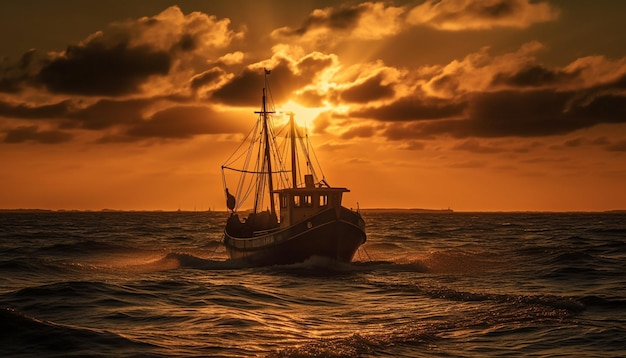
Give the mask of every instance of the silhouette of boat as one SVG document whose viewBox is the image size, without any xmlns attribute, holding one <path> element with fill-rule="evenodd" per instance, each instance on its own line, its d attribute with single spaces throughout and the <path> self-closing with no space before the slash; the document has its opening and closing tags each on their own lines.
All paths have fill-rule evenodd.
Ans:
<svg viewBox="0 0 626 358">
<path fill-rule="evenodd" d="M 354 211 L 342 206 L 342 195 L 350 190 L 343 187 L 331 187 L 323 177 L 317 175 L 322 172 L 319 164 L 313 165 L 314 153 L 310 147 L 306 133 L 296 125 L 293 113 L 287 113 L 289 120 L 277 131 L 273 122 L 279 117 L 274 110 L 268 78 L 270 71 L 265 69 L 261 111 L 255 112 L 259 115 L 256 124 L 243 143 L 248 143 L 247 149 L 242 144 L 221 167 L 227 204 L 230 213 L 225 226 L 223 242 L 232 259 L 241 259 L 256 266 L 292 264 L 302 262 L 312 257 L 321 257 L 349 263 L 361 245 L 366 241 L 365 224 L 358 208 Z M 236 177 L 237 186 L 233 195 L 229 190 L 227 174 Z M 252 210 L 241 209 L 251 201 Z"/>
</svg>

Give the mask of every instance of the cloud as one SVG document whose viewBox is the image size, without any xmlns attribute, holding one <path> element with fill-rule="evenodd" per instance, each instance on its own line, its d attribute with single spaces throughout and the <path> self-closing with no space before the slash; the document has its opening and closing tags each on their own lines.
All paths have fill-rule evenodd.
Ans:
<svg viewBox="0 0 626 358">
<path fill-rule="evenodd" d="M 374 136 L 376 132 L 375 128 L 369 125 L 361 125 L 359 126 L 352 127 L 342 133 L 340 137 L 343 139 L 350 139 L 358 137 L 364 138 L 368 138 Z"/>
<path fill-rule="evenodd" d="M 417 96 L 402 97 L 393 102 L 379 107 L 361 108 L 351 111 L 349 115 L 359 117 L 370 118 L 382 121 L 410 121 L 429 120 L 461 116 L 467 104 L 465 101 L 456 101 L 432 97 Z"/>
<path fill-rule="evenodd" d="M 298 55 L 285 52 L 282 47 L 274 48 L 275 54 L 269 60 L 251 64 L 238 74 L 230 78 L 222 85 L 208 96 L 213 100 L 231 106 L 241 106 L 256 107 L 261 105 L 261 97 L 265 74 L 263 68 L 270 70 L 271 85 L 267 96 L 272 98 L 275 104 L 279 105 L 301 95 L 313 101 L 315 96 L 312 92 L 306 93 L 307 88 L 314 88 L 320 74 L 336 63 L 336 57 L 315 52 L 298 57 Z"/>
<path fill-rule="evenodd" d="M 484 154 L 499 153 L 505 151 L 502 149 L 497 147 L 491 146 L 487 146 L 475 139 L 469 139 L 457 144 L 452 148 L 455 150 L 461 150 L 468 151 L 474 153 Z"/>
<path fill-rule="evenodd" d="M 193 52 L 208 59 L 215 54 L 215 49 L 225 49 L 233 40 L 243 38 L 244 33 L 230 29 L 230 19 L 226 18 L 222 19 L 200 12 L 192 12 L 185 15 L 178 6 L 172 6 L 152 17 L 144 17 L 137 20 L 129 20 L 125 22 L 114 24 L 113 28 L 123 33 L 130 33 L 132 37 L 132 46 L 139 46 L 147 44 L 160 50 L 166 51 L 179 50 L 183 52 Z"/>
<path fill-rule="evenodd" d="M 210 99 L 217 102 L 233 106 L 247 106 L 252 107 L 261 105 L 261 90 L 264 85 L 264 80 L 262 70 L 246 69 L 235 76 L 229 81 L 225 83 L 210 95 Z M 291 77 L 293 76 L 290 71 L 283 66 L 279 71 L 284 73 Z"/>
<path fill-rule="evenodd" d="M 228 66 L 239 64 L 243 63 L 244 57 L 244 53 L 240 51 L 235 51 L 237 52 L 228 53 L 218 58 L 215 62 L 216 64 L 220 64 Z"/>
<path fill-rule="evenodd" d="M 53 130 L 39 130 L 37 126 L 21 126 L 16 128 L 8 130 L 3 141 L 6 143 L 12 143 L 35 142 L 46 144 L 55 144 L 68 142 L 73 138 L 72 134 L 63 131 Z"/>
<path fill-rule="evenodd" d="M 565 66 L 549 68 L 538 62 L 533 53 L 544 48 L 540 43 L 532 42 L 522 46 L 516 51 L 492 57 L 486 48 L 443 66 L 425 66 L 410 70 L 407 74 L 385 84 L 391 88 L 399 88 L 401 82 L 406 88 L 383 102 L 379 103 L 367 102 L 375 98 L 361 97 L 367 105 L 353 108 L 347 116 L 386 122 L 406 122 L 407 124 L 389 124 L 382 133 L 387 139 L 394 140 L 425 138 L 447 135 L 459 138 L 478 137 L 525 137 L 559 135 L 605 123 L 626 123 L 626 59 L 610 60 L 600 57 L 578 59 Z M 376 81 L 364 82 L 355 81 L 351 88 L 359 88 L 357 84 L 366 83 L 373 88 Z M 462 149 L 473 149 L 466 143 Z M 339 97 L 344 101 L 350 98 Z"/>
<path fill-rule="evenodd" d="M 393 97 L 395 92 L 392 86 L 388 84 L 381 84 L 386 79 L 381 73 L 352 86 L 340 92 L 341 100 L 354 103 L 366 103 L 377 100 Z"/>
<path fill-rule="evenodd" d="M 196 75 L 192 77 L 190 85 L 193 90 L 196 90 L 203 87 L 210 88 L 217 87 L 219 84 L 227 75 L 225 71 L 218 67 L 215 67 Z"/>
<path fill-rule="evenodd" d="M 537 41 L 528 42 L 511 52 L 492 54 L 488 46 L 444 64 L 397 67 L 383 63 L 386 58 L 369 61 L 327 51 L 308 51 L 309 41 L 345 39 L 367 41 L 397 34 L 404 29 L 408 7 L 396 7 L 387 3 L 366 2 L 314 10 L 300 27 L 276 29 L 274 39 L 297 40 L 273 45 L 271 57 L 248 51 L 251 45 L 241 41 L 244 33 L 231 30 L 230 19 L 221 19 L 197 12 L 185 14 L 175 5 L 154 16 L 117 22 L 60 52 L 48 54 L 44 59 L 34 51 L 27 52 L 16 63 L 0 62 L 0 114 L 5 140 L 43 140 L 45 131 L 71 131 L 75 138 L 83 131 L 100 131 L 105 141 L 125 140 L 138 141 L 153 138 L 187 138 L 196 135 L 241 131 L 235 120 L 223 120 L 239 107 L 260 108 L 265 67 L 271 71 L 268 95 L 277 107 L 290 101 L 323 113 L 315 119 L 314 130 L 348 138 L 383 136 L 390 140 L 423 140 L 443 136 L 466 138 L 456 149 L 478 151 L 487 149 L 470 138 L 523 137 L 558 135 L 604 123 L 623 123 L 626 119 L 626 59 L 609 59 L 602 56 L 581 57 L 564 66 L 547 66 L 537 59 L 538 52 L 550 50 Z M 425 1 L 414 7 L 409 18 L 420 8 L 430 17 L 427 23 L 441 30 L 458 21 L 470 30 L 507 26 L 520 27 L 556 18 L 556 10 L 545 3 L 516 0 L 475 1 Z"/>
<path fill-rule="evenodd" d="M 52 92 L 70 94 L 114 96 L 138 92 L 141 84 L 145 82 L 148 77 L 155 75 L 164 76 L 168 74 L 171 64 L 170 56 L 167 52 L 154 50 L 147 46 L 130 47 L 128 41 L 122 41 L 112 44 L 108 44 L 103 41 L 94 39 L 85 44 L 68 47 L 66 51 L 45 65 L 37 76 L 37 80 Z"/>
<path fill-rule="evenodd" d="M 235 40 L 243 38 L 244 33 L 230 30 L 230 20 L 195 12 L 186 15 L 175 5 L 154 16 L 112 23 L 103 30 L 95 32 L 79 43 L 70 45 L 63 51 L 49 53 L 45 59 L 32 60 L 34 51 L 25 52 L 18 64 L 0 66 L 0 92 L 15 93 L 23 90 L 24 85 L 32 86 L 37 85 L 42 86 L 52 93 L 91 96 L 117 96 L 146 93 L 156 90 L 163 94 L 168 91 L 175 92 L 188 80 L 188 74 L 209 61 L 231 65 L 242 61 L 243 53 L 238 51 L 224 54 L 224 50 Z"/>
<path fill-rule="evenodd" d="M 0 101 L 0 117 L 30 119 L 48 119 L 61 118 L 69 113 L 71 106 L 71 100 L 65 100 L 60 102 L 52 104 L 40 105 L 41 106 L 28 105 L 24 103 L 16 104 L 11 104 Z"/>
<path fill-rule="evenodd" d="M 607 149 L 610 151 L 622 152 L 626 152 L 626 140 L 621 140 L 617 142 L 609 145 Z"/>
<path fill-rule="evenodd" d="M 242 129 L 231 121 L 224 115 L 216 112 L 204 106 L 178 106 L 165 109 L 154 114 L 150 119 L 135 123 L 126 132 L 127 135 L 135 137 L 154 138 L 189 138 L 196 135 L 209 134 L 232 133 L 238 132 Z"/>
<path fill-rule="evenodd" d="M 285 38 L 296 37 L 302 42 L 323 45 L 333 44 L 340 39 L 363 40 L 376 40 L 399 33 L 403 27 L 403 19 L 402 15 L 406 10 L 401 7 L 397 7 L 381 2 L 367 2 L 354 5 L 342 5 L 338 7 L 330 7 L 314 10 L 299 28 L 283 27 L 273 31 L 272 36 L 276 38 Z"/>
<path fill-rule="evenodd" d="M 558 16 L 560 11 L 544 2 L 531 2 L 527 0 L 486 0 L 482 1 L 464 0 L 428 0 L 412 9 L 407 16 L 407 22 L 412 25 L 421 25 L 431 27 L 436 29 L 449 31 L 490 29 L 500 27 L 526 28 L 535 23 L 554 21 Z"/>
<path fill-rule="evenodd" d="M 69 128 L 76 128 L 92 130 L 101 130 L 130 124 L 141 121 L 144 115 L 150 108 L 159 101 L 156 99 L 145 99 L 117 100 L 103 99 L 84 107 L 76 109 L 67 115 L 67 120 L 62 124 Z"/>
<path fill-rule="evenodd" d="M 549 69 L 541 65 L 533 64 L 521 69 L 514 73 L 498 73 L 494 75 L 492 82 L 493 85 L 499 85 L 501 84 L 513 87 L 537 87 L 558 85 L 564 83 L 570 82 L 578 77 L 581 71 L 568 72 L 560 69 L 555 70 Z"/>
<path fill-rule="evenodd" d="M 35 67 L 36 59 L 36 49 L 31 49 L 23 54 L 17 63 L 9 63 L 8 58 L 2 58 L 0 64 L 0 92 L 9 93 L 17 93 L 21 91 L 24 84 L 27 83 L 32 76 L 33 68 Z"/>
<path fill-rule="evenodd" d="M 520 92 L 514 91 L 486 92 L 473 94 L 468 100 L 468 107 L 463 118 L 454 120 L 446 119 L 422 123 L 413 130 L 419 135 L 428 136 L 448 134 L 457 137 L 534 137 L 566 134 L 579 129 L 586 128 L 603 123 L 626 123 L 626 96 L 595 94 L 591 91 L 584 96 L 577 92 L 562 92 L 546 90 Z"/>
</svg>

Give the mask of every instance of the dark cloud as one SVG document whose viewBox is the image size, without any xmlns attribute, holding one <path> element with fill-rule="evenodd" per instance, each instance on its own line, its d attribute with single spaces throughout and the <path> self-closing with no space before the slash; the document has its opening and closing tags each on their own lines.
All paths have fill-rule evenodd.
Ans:
<svg viewBox="0 0 626 358">
<path fill-rule="evenodd" d="M 0 102 L 0 116 L 10 118 L 42 121 L 48 119 L 48 123 L 59 128 L 59 130 L 39 131 L 36 126 L 21 126 L 5 130 L 6 136 L 4 141 L 14 143 L 29 141 L 35 141 L 47 143 L 59 143 L 68 141 L 74 137 L 61 130 L 79 129 L 95 131 L 112 130 L 112 133 L 123 133 L 123 135 L 107 135 L 100 142 L 137 141 L 152 138 L 188 138 L 195 135 L 223 133 L 235 133 L 244 130 L 234 119 L 227 114 L 217 113 L 206 106 L 191 106 L 176 104 L 176 98 L 144 98 L 146 99 L 122 100 L 118 101 L 106 99 L 100 100 L 90 105 L 80 108 L 66 100 L 57 104 L 37 107 L 13 106 Z M 148 117 L 146 116 L 158 107 L 167 107 Z M 183 98 L 177 102 L 185 102 Z"/>
<path fill-rule="evenodd" d="M 517 87 L 538 87 L 563 83 L 573 80 L 580 74 L 580 70 L 572 73 L 559 70 L 552 70 L 540 65 L 533 65 L 522 69 L 514 73 L 498 73 L 493 77 L 492 84 L 495 85 L 500 85 L 502 84 Z"/>
<path fill-rule="evenodd" d="M 40 131 L 37 126 L 21 126 L 7 131 L 4 140 L 5 143 L 12 143 L 35 142 L 47 144 L 55 144 L 68 142 L 74 137 L 69 133 L 56 130 L 46 130 Z"/>
<path fill-rule="evenodd" d="M 210 69 L 195 76 L 191 79 L 191 88 L 195 90 L 201 87 L 213 85 L 217 84 L 222 77 L 224 76 L 225 72 L 221 69 L 217 67 L 213 67 L 215 68 Z"/>
<path fill-rule="evenodd" d="M 93 40 L 85 44 L 69 46 L 64 54 L 52 60 L 43 67 L 37 76 L 37 80 L 52 92 L 85 95 L 99 95 L 114 96 L 138 92 L 140 87 L 150 76 L 157 75 L 163 76 L 168 74 L 171 64 L 170 56 L 167 52 L 155 50 L 145 45 L 134 47 L 130 47 L 127 41 L 123 41 L 113 44 L 107 44 L 97 40 Z"/>
<path fill-rule="evenodd" d="M 341 134 L 341 139 L 351 139 L 357 137 L 368 138 L 374 136 L 377 130 L 372 126 L 365 125 L 363 126 L 358 126 L 350 128 Z"/>
<path fill-rule="evenodd" d="M 387 139 L 396 141 L 420 139 L 428 139 L 428 136 L 418 122 L 397 122 L 386 125 L 388 126 L 382 131 L 382 135 Z"/>
<path fill-rule="evenodd" d="M 520 3 L 516 1 L 507 0 L 503 1 L 481 2 L 470 2 L 466 10 L 467 11 L 475 14 L 479 17 L 488 18 L 496 18 L 507 17 L 513 15 L 521 10 Z"/>
<path fill-rule="evenodd" d="M 67 100 L 55 104 L 36 106 L 30 106 L 22 103 L 14 105 L 3 102 L 0 102 L 0 117 L 27 119 L 47 119 L 62 118 L 69 113 L 71 106 L 71 101 Z"/>
<path fill-rule="evenodd" d="M 276 34 L 284 36 L 302 36 L 308 32 L 320 28 L 326 28 L 332 30 L 348 30 L 356 27 L 361 16 L 368 8 L 362 4 L 355 6 L 346 6 L 346 5 L 334 8 L 328 8 L 322 11 L 316 11 L 310 14 L 309 16 L 300 27 L 295 29 L 287 28 L 279 29 Z"/>
<path fill-rule="evenodd" d="M 63 124 L 67 127 L 71 127 L 93 130 L 100 130 L 110 128 L 121 125 L 129 125 L 141 121 L 144 113 L 150 106 L 158 101 L 153 99 L 116 100 L 102 99 L 93 104 L 75 111 L 68 115 L 68 120 Z"/>
<path fill-rule="evenodd" d="M 587 96 L 576 96 L 576 93 L 571 95 L 576 99 L 572 101 L 570 112 L 572 117 L 591 125 L 601 123 L 622 123 L 626 122 L 626 95 L 613 93 L 602 93 L 598 94 L 591 94 Z"/>
<path fill-rule="evenodd" d="M 491 92 L 477 92 L 466 95 L 465 102 L 456 103 L 452 101 L 416 96 L 408 98 L 402 98 L 395 102 L 378 108 L 368 108 L 350 113 L 350 115 L 390 122 L 407 122 L 388 126 L 383 133 L 388 139 L 395 140 L 421 138 L 443 135 L 450 135 L 458 138 L 475 137 L 526 137 L 560 135 L 604 123 L 626 123 L 626 96 L 619 91 L 617 85 L 622 82 L 618 81 L 608 85 L 604 84 L 584 90 L 560 91 L 555 89 L 519 90 L 507 90 Z M 475 151 L 484 150 L 475 142 L 466 142 L 456 148 Z M 576 140 L 565 144 L 572 147 L 581 144 Z"/>
<path fill-rule="evenodd" d="M 582 138 L 573 138 L 575 139 L 571 139 L 564 142 L 564 146 L 569 147 L 579 147 L 583 145 L 586 141 Z"/>
<path fill-rule="evenodd" d="M 186 33 L 188 34 L 183 34 L 180 38 L 174 45 L 172 49 L 173 50 L 179 50 L 183 52 L 189 52 L 194 50 L 197 48 L 197 44 L 198 40 L 191 34 Z"/>
<path fill-rule="evenodd" d="M 525 28 L 535 23 L 551 21 L 558 17 L 559 10 L 544 2 L 532 2 L 528 0 L 507 0 L 473 1 L 427 0 L 412 9 L 408 17 L 408 22 L 415 25 L 424 25 L 443 30 L 486 29 L 497 27 L 510 27 Z"/>
<path fill-rule="evenodd" d="M 155 77 L 164 77 L 160 85 L 166 91 L 169 87 L 179 88 L 185 84 L 184 75 L 196 70 L 205 70 L 208 62 L 214 58 L 235 39 L 243 37 L 243 33 L 235 32 L 229 29 L 230 19 L 221 19 L 198 12 L 194 12 L 184 15 L 178 6 L 171 6 L 155 16 L 110 23 L 104 30 L 96 32 L 77 44 L 71 44 L 63 52 L 51 52 L 43 59 L 34 60 L 33 50 L 25 53 L 18 63 L 10 65 L 0 62 L 0 92 L 17 93 L 26 84 L 37 89 L 46 88 L 50 93 L 90 96 L 117 96 L 140 93 L 143 89 L 147 93 L 159 92 L 159 88 L 143 86 Z"/>
<path fill-rule="evenodd" d="M 230 105 L 237 106 L 247 106 L 251 107 L 256 106 L 260 106 L 261 102 L 261 90 L 264 86 L 263 71 L 246 69 L 241 73 L 228 82 L 223 85 L 210 95 L 211 100 Z"/>
<path fill-rule="evenodd" d="M 32 77 L 30 73 L 37 62 L 35 59 L 36 55 L 36 51 L 32 49 L 23 54 L 17 63 L 9 63 L 7 58 L 2 59 L 0 63 L 0 92 L 11 93 L 16 93 L 20 92 L 24 84 L 29 82 L 30 78 Z"/>
<path fill-rule="evenodd" d="M 357 4 L 344 4 L 313 10 L 300 27 L 283 27 L 273 31 L 271 36 L 288 40 L 296 37 L 300 45 L 312 45 L 316 48 L 332 47 L 344 41 L 352 42 L 363 40 L 377 40 L 397 34 L 403 29 L 406 8 L 402 6 L 398 7 L 394 6 L 392 2 L 364 2 Z"/>
<path fill-rule="evenodd" d="M 564 121 L 565 109 L 572 94 L 549 91 L 527 91 L 523 92 L 505 91 L 490 93 L 480 93 L 472 96 L 467 114 L 468 118 L 463 122 L 464 128 L 457 128 L 457 135 L 463 135 L 463 131 L 466 131 L 465 135 L 477 135 L 486 137 L 509 136 L 521 136 L 526 137 L 547 135 L 562 134 L 584 127 L 582 122 L 572 119 Z"/>
<path fill-rule="evenodd" d="M 139 122 L 132 126 L 126 133 L 131 136 L 135 137 L 154 138 L 189 138 L 196 135 L 208 134 L 231 133 L 237 132 L 241 129 L 231 120 L 203 106 L 180 106 L 176 107 L 172 107 L 156 113 L 148 120 Z"/>
<path fill-rule="evenodd" d="M 393 97 L 395 93 L 392 85 L 382 85 L 381 82 L 385 79 L 383 75 L 381 74 L 368 79 L 362 83 L 357 84 L 341 92 L 340 96 L 343 101 L 355 103 L 364 103 Z"/>
<path fill-rule="evenodd" d="M 458 78 L 450 74 L 442 75 L 429 82 L 431 88 L 439 92 L 448 93 L 455 93 L 459 86 L 459 82 Z"/>
<path fill-rule="evenodd" d="M 313 107 L 322 107 L 326 99 L 326 95 L 322 94 L 315 90 L 305 90 L 300 93 L 297 97 L 297 102 L 304 106 Z"/>
<path fill-rule="evenodd" d="M 352 116 L 371 118 L 383 121 L 405 121 L 428 120 L 452 117 L 461 115 L 467 104 L 464 102 L 456 102 L 449 100 L 432 97 L 420 97 L 414 96 L 412 97 L 404 97 L 390 104 L 374 108 L 364 108 L 351 112 Z"/>
<path fill-rule="evenodd" d="M 334 60 L 331 56 L 327 55 L 323 55 L 319 53 L 313 53 L 305 56 L 299 60 L 296 66 L 303 77 L 309 78 L 314 76 L 318 73 L 334 64 Z"/>
<path fill-rule="evenodd" d="M 247 68 L 211 94 L 211 99 L 221 103 L 236 106 L 246 106 L 253 107 L 261 105 L 262 88 L 264 87 L 264 73 L 262 69 L 253 69 Z M 268 94 L 276 104 L 281 104 L 289 100 L 293 91 L 301 86 L 307 80 L 295 75 L 290 69 L 286 62 L 283 61 L 270 70 L 270 90 Z"/>
</svg>

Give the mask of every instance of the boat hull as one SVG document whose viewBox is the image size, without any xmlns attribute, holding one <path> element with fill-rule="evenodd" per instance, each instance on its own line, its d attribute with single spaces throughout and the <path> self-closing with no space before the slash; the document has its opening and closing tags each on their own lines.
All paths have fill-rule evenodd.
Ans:
<svg viewBox="0 0 626 358">
<path fill-rule="evenodd" d="M 324 211 L 290 227 L 271 231 L 248 238 L 240 238 L 234 237 L 225 232 L 224 243 L 232 259 L 241 259 L 254 266 L 282 265 L 302 262 L 312 257 L 322 257 L 343 262 L 351 262 L 358 248 L 366 241 L 365 224 L 360 214 L 342 207 L 339 211 L 333 209 Z"/>
</svg>

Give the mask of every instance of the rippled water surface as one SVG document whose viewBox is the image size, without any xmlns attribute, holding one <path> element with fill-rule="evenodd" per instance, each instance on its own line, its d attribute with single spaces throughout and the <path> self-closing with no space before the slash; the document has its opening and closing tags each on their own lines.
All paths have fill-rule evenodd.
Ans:
<svg viewBox="0 0 626 358">
<path fill-rule="evenodd" d="M 369 239 L 351 264 L 339 264 L 315 258 L 301 264 L 253 269 L 228 259 L 220 239 L 225 213 L 57 212 L 4 212 L 0 214 L 0 330 L 0 356 L 88 356 L 367 357 L 597 356 L 626 356 L 626 215 L 617 213 L 458 213 L 444 214 L 364 212 Z"/>
</svg>

